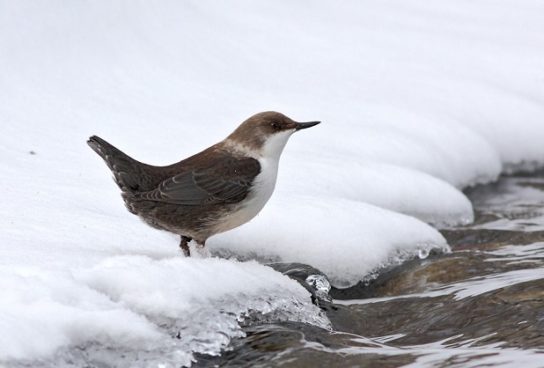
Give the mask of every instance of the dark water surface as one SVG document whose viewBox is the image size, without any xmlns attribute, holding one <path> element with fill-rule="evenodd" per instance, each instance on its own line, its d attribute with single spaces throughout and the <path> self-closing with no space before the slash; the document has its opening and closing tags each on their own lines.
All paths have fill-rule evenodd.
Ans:
<svg viewBox="0 0 544 368">
<path fill-rule="evenodd" d="M 477 220 L 471 226 L 441 230 L 452 248 L 452 253 L 435 255 L 412 261 L 382 274 L 369 284 L 356 286 L 346 290 L 331 289 L 332 301 L 323 300 L 323 296 L 315 295 L 332 323 L 333 332 L 302 324 L 290 323 L 250 325 L 245 330 L 247 337 L 234 340 L 220 357 L 199 356 L 195 367 L 478 367 L 488 366 L 544 367 L 544 172 L 532 175 L 504 177 L 497 183 L 472 189 L 467 192 L 474 205 Z M 303 282 L 306 275 L 316 272 L 301 265 L 277 265 L 278 269 Z"/>
</svg>

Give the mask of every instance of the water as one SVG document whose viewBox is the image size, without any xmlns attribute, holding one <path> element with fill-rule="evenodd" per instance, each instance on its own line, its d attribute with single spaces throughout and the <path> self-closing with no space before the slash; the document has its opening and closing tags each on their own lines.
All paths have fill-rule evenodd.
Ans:
<svg viewBox="0 0 544 368">
<path fill-rule="evenodd" d="M 246 336 L 235 339 L 220 357 L 199 356 L 195 367 L 401 367 L 476 367 L 489 366 L 544 367 L 544 172 L 532 175 L 504 177 L 497 183 L 472 189 L 467 193 L 475 205 L 476 220 L 473 225 L 441 230 L 454 250 L 447 254 L 430 254 L 423 250 L 416 259 L 379 275 L 375 280 L 343 290 L 331 288 L 325 276 L 309 266 L 277 264 L 272 267 L 296 279 L 312 292 L 313 299 L 325 312 L 332 324 L 332 331 L 300 323 L 283 323 L 248 325 L 245 329 Z"/>
</svg>

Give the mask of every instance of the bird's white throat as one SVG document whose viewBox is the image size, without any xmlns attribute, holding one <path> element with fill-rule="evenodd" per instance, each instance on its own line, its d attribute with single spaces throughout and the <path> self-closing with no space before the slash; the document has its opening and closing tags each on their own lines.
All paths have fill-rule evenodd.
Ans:
<svg viewBox="0 0 544 368">
<path fill-rule="evenodd" d="M 268 137 L 261 150 L 261 157 L 279 160 L 284 148 L 291 135 L 293 134 L 295 130 L 287 130 L 289 131 L 284 131 L 276 133 Z"/>
</svg>

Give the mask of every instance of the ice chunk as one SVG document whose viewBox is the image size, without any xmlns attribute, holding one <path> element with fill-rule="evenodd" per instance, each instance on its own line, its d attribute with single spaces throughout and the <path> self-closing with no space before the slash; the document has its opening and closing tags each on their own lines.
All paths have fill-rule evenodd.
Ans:
<svg viewBox="0 0 544 368">
<path fill-rule="evenodd" d="M 315 290 L 316 295 L 319 300 L 332 301 L 332 299 L 329 294 L 331 286 L 328 280 L 324 275 L 320 274 L 312 274 L 306 278 L 305 282 Z"/>
<path fill-rule="evenodd" d="M 420 249 L 418 252 L 418 257 L 423 260 L 424 259 L 428 258 L 428 257 L 430 253 L 429 249 Z"/>
</svg>

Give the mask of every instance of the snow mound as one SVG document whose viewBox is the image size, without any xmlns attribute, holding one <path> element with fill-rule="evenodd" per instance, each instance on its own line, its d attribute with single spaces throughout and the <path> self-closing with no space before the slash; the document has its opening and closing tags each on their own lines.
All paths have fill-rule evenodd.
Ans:
<svg viewBox="0 0 544 368">
<path fill-rule="evenodd" d="M 449 247 L 440 233 L 430 226 L 414 218 L 367 204 L 338 198 L 297 197 L 274 201 L 262 212 L 258 220 L 209 240 L 208 245 L 213 252 L 225 255 L 234 254 L 266 261 L 299 262 L 309 264 L 324 272 L 336 286 L 351 286 L 377 270 L 417 256 L 420 251 L 427 252 L 432 249 L 448 251 Z"/>
<path fill-rule="evenodd" d="M 458 188 L 496 180 L 501 171 L 500 152 L 477 132 L 466 127 L 463 122 L 457 121 L 447 116 L 429 116 L 429 112 L 421 113 L 389 106 L 379 106 L 371 105 L 358 109 L 358 116 L 354 117 L 350 116 L 341 118 L 333 117 L 311 134 L 317 136 L 310 138 L 319 144 L 304 145 L 306 152 L 316 156 L 318 160 L 332 158 L 338 161 L 385 163 L 421 171 L 447 182 Z"/>
<path fill-rule="evenodd" d="M 194 353 L 218 354 L 233 337 L 244 335 L 239 324 L 248 318 L 258 319 L 300 321 L 328 328 L 329 322 L 311 302 L 309 294 L 302 286 L 268 267 L 252 262 L 241 263 L 217 259 L 198 260 L 181 258 L 156 260 L 142 256 L 121 256 L 107 259 L 94 267 L 66 272 L 49 272 L 37 269 L 4 266 L 0 270 L 3 301 L 0 306 L 2 333 L 0 353 L 0 362 L 14 362 L 22 365 L 30 358 L 41 360 L 43 365 L 56 366 L 83 363 L 104 364 L 110 366 L 146 366 L 163 364 L 166 368 L 190 364 Z M 125 363 L 110 360 L 111 356 L 125 356 Z"/>
<path fill-rule="evenodd" d="M 311 202 L 317 202 L 324 198 L 335 198 L 367 203 L 394 211 L 413 216 L 425 222 L 438 226 L 464 225 L 473 221 L 473 212 L 472 205 L 466 196 L 460 191 L 447 182 L 420 171 L 394 165 L 373 163 L 350 159 L 343 157 L 332 159 L 328 157 L 313 158 L 296 165 L 287 165 L 282 171 L 278 191 L 280 196 L 288 196 L 291 192 L 303 197 L 312 194 Z M 351 210 L 346 206 L 346 212 Z"/>
</svg>

